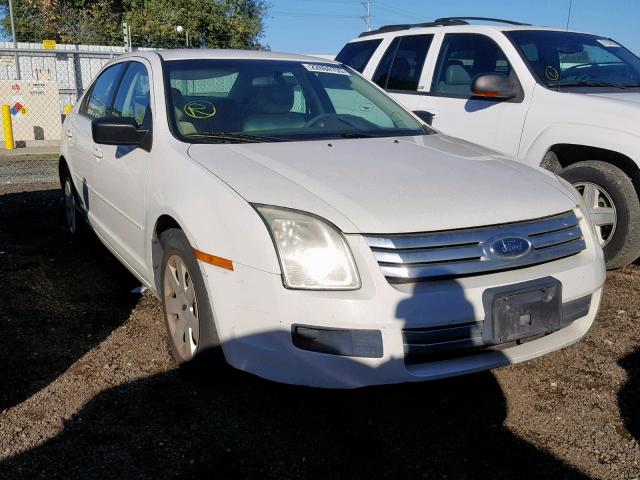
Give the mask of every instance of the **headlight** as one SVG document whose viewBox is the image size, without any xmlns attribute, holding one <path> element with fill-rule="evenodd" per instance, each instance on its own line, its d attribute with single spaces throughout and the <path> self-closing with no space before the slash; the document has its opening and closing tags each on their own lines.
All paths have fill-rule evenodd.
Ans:
<svg viewBox="0 0 640 480">
<path fill-rule="evenodd" d="M 296 289 L 341 290 L 351 290 L 360 288 L 360 281 L 351 252 L 342 234 L 333 226 L 319 217 L 298 211 L 270 206 L 255 206 L 268 228 L 274 242 L 284 276 L 285 287 Z"/>
</svg>

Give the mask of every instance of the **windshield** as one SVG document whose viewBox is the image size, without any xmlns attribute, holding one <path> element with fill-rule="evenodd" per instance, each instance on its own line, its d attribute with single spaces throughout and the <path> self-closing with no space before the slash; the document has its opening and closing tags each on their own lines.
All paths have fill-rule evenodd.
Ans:
<svg viewBox="0 0 640 480">
<path fill-rule="evenodd" d="M 588 34 L 553 31 L 538 31 L 523 30 L 504 32 L 519 49 L 522 56 L 541 82 L 550 87 L 575 86 L 598 86 L 624 88 L 640 86 L 640 59 L 628 50 L 613 40 Z"/>
<path fill-rule="evenodd" d="M 262 141 L 291 141 L 319 139 L 425 135 L 423 127 L 415 118 L 387 96 L 351 70 L 337 64 L 260 60 L 177 60 L 166 62 L 166 79 L 168 86 L 169 115 L 173 130 L 179 138 L 191 142 L 239 143 Z"/>
</svg>

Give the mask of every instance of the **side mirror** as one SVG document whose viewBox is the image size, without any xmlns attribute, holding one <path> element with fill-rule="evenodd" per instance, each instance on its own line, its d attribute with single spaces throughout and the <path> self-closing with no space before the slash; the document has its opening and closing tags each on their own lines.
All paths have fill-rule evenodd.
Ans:
<svg viewBox="0 0 640 480">
<path fill-rule="evenodd" d="M 141 129 L 132 118 L 106 117 L 97 118 L 92 121 L 92 134 L 94 142 L 98 144 L 137 146 L 147 151 L 151 150 L 151 135 L 149 129 Z"/>
<path fill-rule="evenodd" d="M 518 97 L 520 93 L 519 88 L 511 81 L 507 75 L 500 73 L 489 73 L 477 75 L 474 79 L 471 88 L 473 96 L 506 100 Z"/>
<path fill-rule="evenodd" d="M 428 125 L 431 126 L 434 118 L 435 114 L 434 114 L 430 112 L 421 110 L 416 110 L 418 111 L 413 111 L 414 115 L 415 115 Z"/>
</svg>

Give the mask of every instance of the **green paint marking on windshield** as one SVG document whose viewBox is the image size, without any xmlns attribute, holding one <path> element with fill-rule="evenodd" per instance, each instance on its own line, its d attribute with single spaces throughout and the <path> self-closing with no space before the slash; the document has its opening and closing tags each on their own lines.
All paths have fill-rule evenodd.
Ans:
<svg viewBox="0 0 640 480">
<path fill-rule="evenodd" d="M 184 110 L 186 115 L 192 118 L 199 119 L 204 119 L 212 117 L 216 114 L 216 109 L 214 105 L 210 102 L 206 101 L 191 101 L 184 106 Z"/>
</svg>

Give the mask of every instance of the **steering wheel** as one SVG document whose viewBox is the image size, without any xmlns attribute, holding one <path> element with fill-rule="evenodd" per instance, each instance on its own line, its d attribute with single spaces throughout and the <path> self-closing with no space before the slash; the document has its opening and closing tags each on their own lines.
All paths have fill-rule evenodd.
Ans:
<svg viewBox="0 0 640 480">
<path fill-rule="evenodd" d="M 305 128 L 309 128 L 316 127 L 325 128 L 328 123 L 342 123 L 359 130 L 363 130 L 366 128 L 378 128 L 378 126 L 371 122 L 361 117 L 355 115 L 331 113 L 325 113 L 316 116 L 305 123 Z"/>
</svg>

